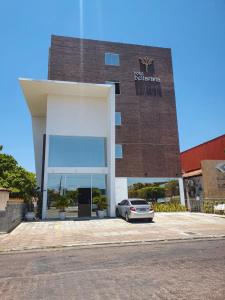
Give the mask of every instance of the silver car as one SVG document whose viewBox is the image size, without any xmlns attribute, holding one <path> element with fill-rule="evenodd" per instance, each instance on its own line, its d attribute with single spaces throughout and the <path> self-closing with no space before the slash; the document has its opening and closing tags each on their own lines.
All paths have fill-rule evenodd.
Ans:
<svg viewBox="0 0 225 300">
<path fill-rule="evenodd" d="M 127 222 L 128 222 L 133 219 L 147 219 L 150 221 L 152 221 L 154 217 L 154 212 L 152 208 L 151 210 L 151 206 L 146 200 L 140 199 L 128 199 L 124 200 L 119 203 L 118 204 L 116 208 L 116 216 L 118 217 L 120 216 L 125 218 Z"/>
</svg>

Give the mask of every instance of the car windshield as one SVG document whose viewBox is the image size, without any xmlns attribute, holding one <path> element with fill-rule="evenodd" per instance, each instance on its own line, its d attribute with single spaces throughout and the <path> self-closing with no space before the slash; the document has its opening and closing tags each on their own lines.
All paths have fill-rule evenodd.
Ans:
<svg viewBox="0 0 225 300">
<path fill-rule="evenodd" d="M 148 205 L 147 201 L 143 200 L 134 200 L 130 201 L 132 205 Z"/>
</svg>

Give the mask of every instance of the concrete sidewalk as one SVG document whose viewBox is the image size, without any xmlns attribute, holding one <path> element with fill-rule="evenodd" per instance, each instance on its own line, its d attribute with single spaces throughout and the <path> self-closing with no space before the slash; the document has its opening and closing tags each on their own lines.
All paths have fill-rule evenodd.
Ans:
<svg viewBox="0 0 225 300">
<path fill-rule="evenodd" d="M 183 212 L 185 213 L 156 213 L 154 223 L 140 222 L 127 223 L 122 219 L 111 219 L 80 221 L 47 221 L 24 223 L 20 224 L 15 230 L 8 234 L 0 235 L 0 251 L 3 252 L 7 251 L 40 249 L 75 246 L 84 246 L 100 244 L 120 243 L 149 242 L 168 240 L 177 240 L 199 238 L 225 237 L 225 216 L 196 213 Z"/>
</svg>

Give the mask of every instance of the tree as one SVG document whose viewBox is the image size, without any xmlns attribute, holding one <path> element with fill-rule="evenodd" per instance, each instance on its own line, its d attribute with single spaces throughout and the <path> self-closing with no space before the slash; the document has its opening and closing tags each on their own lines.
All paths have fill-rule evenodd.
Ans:
<svg viewBox="0 0 225 300">
<path fill-rule="evenodd" d="M 15 170 L 17 166 L 17 162 L 13 157 L 13 156 L 5 154 L 0 153 L 0 178 L 2 178 L 3 177 L 5 172 L 10 172 L 10 173 L 14 171 Z"/>
<path fill-rule="evenodd" d="M 169 182 L 165 184 L 166 193 L 171 199 L 172 200 L 174 196 L 180 195 L 179 194 L 179 185 L 177 180 L 173 180 L 169 181 Z"/>
<path fill-rule="evenodd" d="M 131 187 L 131 189 L 136 190 L 138 190 L 144 187 L 145 185 L 142 183 L 134 183 Z"/>
<path fill-rule="evenodd" d="M 154 202 L 157 202 L 157 199 L 165 196 L 165 188 L 161 186 L 157 185 L 153 185 L 151 186 L 145 187 L 139 190 L 138 193 L 138 197 L 148 200 L 150 200 Z"/>
<path fill-rule="evenodd" d="M 138 196 L 138 190 L 132 189 L 128 189 L 128 197 L 131 198 L 137 198 Z"/>
<path fill-rule="evenodd" d="M 17 161 L 10 155 L 2 153 L 0 153 L 0 186 L 4 188 L 8 188 L 10 191 L 11 196 L 17 196 L 23 198 L 24 200 L 28 200 L 32 197 L 38 195 L 38 189 L 36 183 L 36 178 L 34 173 L 26 171 L 25 169 L 18 165 Z"/>
</svg>

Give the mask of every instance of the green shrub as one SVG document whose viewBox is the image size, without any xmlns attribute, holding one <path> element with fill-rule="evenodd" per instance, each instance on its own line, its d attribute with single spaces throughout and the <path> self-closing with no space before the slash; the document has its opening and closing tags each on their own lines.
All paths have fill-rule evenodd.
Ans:
<svg viewBox="0 0 225 300">
<path fill-rule="evenodd" d="M 67 196 L 63 195 L 65 196 L 61 195 L 57 195 L 56 200 L 56 201 L 55 205 L 57 209 L 59 209 L 60 212 L 65 212 L 65 208 L 69 206 L 70 204 L 70 200 Z"/>
<path fill-rule="evenodd" d="M 214 206 L 220 204 L 225 204 L 225 200 L 204 200 L 203 203 L 203 212 L 206 213 L 214 213 Z M 218 211 L 217 213 L 219 213 Z"/>
<path fill-rule="evenodd" d="M 167 203 L 156 203 L 152 204 L 152 206 L 155 212 L 181 212 L 186 211 L 186 207 L 180 203 L 180 202 L 176 200 L 173 200 Z"/>
<path fill-rule="evenodd" d="M 97 204 L 98 206 L 98 207 L 99 210 L 103 210 L 107 208 L 107 197 L 104 195 L 99 195 L 101 196 L 97 196 L 93 198 L 93 204 Z"/>
</svg>

